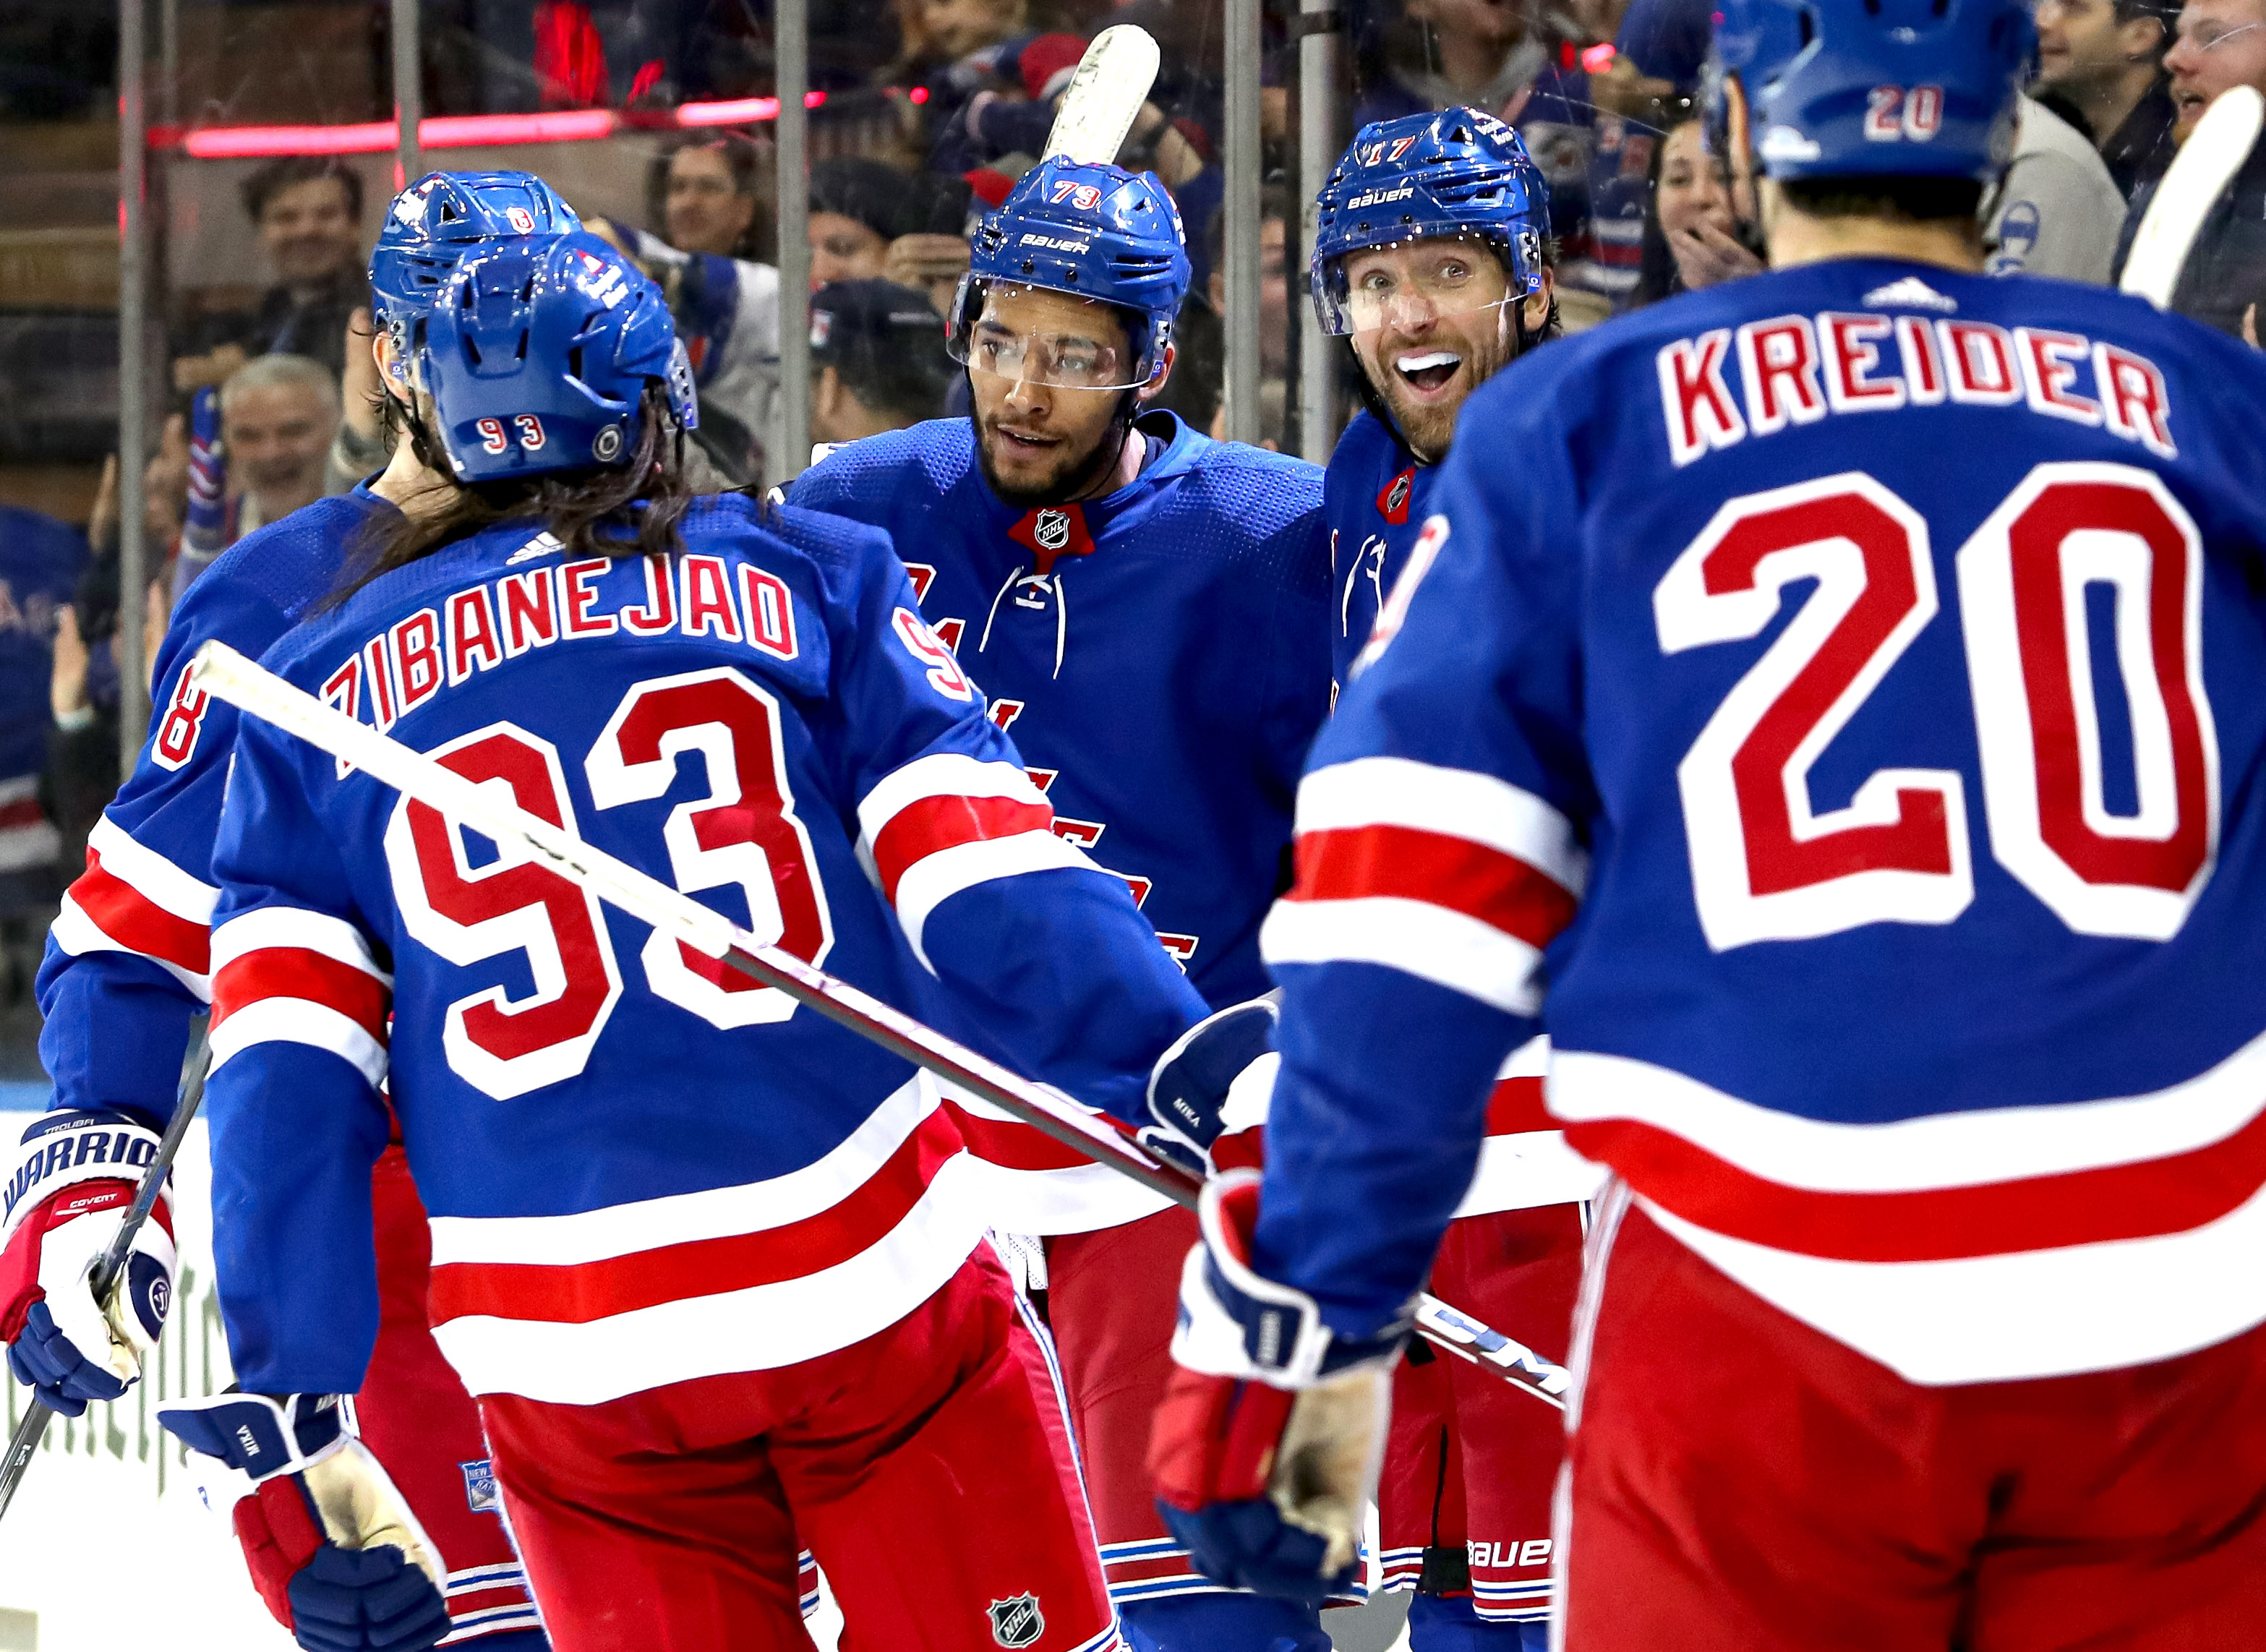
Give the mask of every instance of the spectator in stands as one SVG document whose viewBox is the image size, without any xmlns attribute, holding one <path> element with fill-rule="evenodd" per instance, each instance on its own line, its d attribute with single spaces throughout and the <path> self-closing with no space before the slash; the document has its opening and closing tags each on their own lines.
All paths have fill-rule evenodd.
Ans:
<svg viewBox="0 0 2266 1652">
<path fill-rule="evenodd" d="M 318 362 L 294 355 L 272 355 L 255 359 L 230 377 L 220 389 L 223 438 L 232 501 L 230 542 L 325 495 L 324 464 L 341 416 L 338 379 Z"/>
<path fill-rule="evenodd" d="M 943 318 L 920 291 L 874 279 L 829 283 L 816 290 L 811 299 L 812 390 L 809 427 L 815 443 L 839 444 L 943 416 L 947 394 L 957 372 L 946 351 Z"/>
<path fill-rule="evenodd" d="M 86 541 L 77 529 L 36 511 L 0 504 L 0 919 L 59 893 L 62 881 L 55 875 L 61 840 L 40 799 L 41 773 L 47 765 L 49 689 L 58 614 L 67 607 L 87 559 Z"/>
<path fill-rule="evenodd" d="M 2201 229 L 2171 298 L 2171 309 L 2256 343 L 2256 311 L 2266 296 L 2266 142 L 2255 145 Z M 2266 92 L 2266 0 L 2188 0 L 2178 18 L 2175 40 L 2164 59 L 2177 117 L 2176 135 L 2183 142 L 2211 100 L 2240 84 Z M 2116 262 L 2120 273 L 2133 234 L 2153 197 L 2155 184 L 2145 184 L 2133 198 Z"/>
<path fill-rule="evenodd" d="M 1531 22 L 1540 11 L 1494 0 L 1407 0 L 1401 23 L 1385 32 L 1380 73 L 1364 86 L 1354 114 L 1356 126 L 1432 109 L 1466 104 L 1514 121 L 1521 97 L 1552 59 L 1552 45 Z"/>
<path fill-rule="evenodd" d="M 1260 398 L 1262 445 L 1279 449 L 1284 439 L 1288 413 L 1287 378 L 1290 346 L 1289 225 L 1295 215 L 1290 191 L 1281 177 L 1272 177 L 1261 185 L 1260 208 Z M 1217 436 L 1224 432 L 1225 358 L 1224 323 L 1227 309 L 1224 208 L 1214 210 L 1204 235 L 1210 269 L 1205 289 L 1219 343 L 1209 351 L 1198 346 L 1196 367 L 1208 354 L 1217 376 L 1209 386 L 1214 415 L 1200 427 Z M 1164 402 L 1192 420 L 1197 393 L 1191 390 L 1187 403 Z M 1175 379 L 1192 364 L 1184 359 L 1175 369 Z"/>
<path fill-rule="evenodd" d="M 242 197 L 275 280 L 256 311 L 205 317 L 193 331 L 185 355 L 205 360 L 177 362 L 175 377 L 216 384 L 250 356 L 273 353 L 300 355 L 319 362 L 335 378 L 342 366 L 342 340 L 352 311 L 369 303 L 362 223 L 362 187 L 359 174 L 335 157 L 286 157 L 263 167 L 243 184 Z"/>
<path fill-rule="evenodd" d="M 762 222 L 762 156 L 756 144 L 739 134 L 726 133 L 712 138 L 689 141 L 669 154 L 664 178 L 662 216 L 665 242 L 678 251 L 755 260 L 769 226 Z"/>
<path fill-rule="evenodd" d="M 2176 136 L 2183 141 L 2210 103 L 2224 91 L 2243 84 L 2266 92 L 2266 0 L 2188 0 L 2179 15 L 2174 43 L 2163 61 L 2171 76 L 2171 97 L 2176 111 Z"/>
<path fill-rule="evenodd" d="M 2138 185 L 2160 175 L 2175 150 L 2171 136 L 2175 113 L 2162 60 L 2171 40 L 2171 10 L 2153 0 L 2040 0 L 2036 11 L 2039 65 L 2036 94 L 2059 112 L 2080 118 L 2122 194 L 2128 199 Z"/>
<path fill-rule="evenodd" d="M 130 610 L 121 601 L 118 534 L 118 460 L 114 455 L 106 462 L 88 526 L 89 556 L 68 603 L 56 611 L 49 683 L 50 717 L 47 778 L 49 814 L 61 836 L 61 864 L 73 869 L 84 860 L 85 838 L 120 785 L 119 742 L 120 675 L 113 644 L 120 625 L 137 619 L 143 627 L 144 669 L 151 669 L 167 623 L 171 582 L 164 555 L 168 523 L 145 482 L 145 540 L 149 582 Z"/>
<path fill-rule="evenodd" d="M 1985 198 L 1991 213 L 1984 231 L 1989 274 L 2032 274 L 2098 284 L 2109 281 L 2125 200 L 2101 156 L 2085 134 L 2033 97 L 2021 99 L 2013 161 L 1994 197 Z"/>
<path fill-rule="evenodd" d="M 906 172 L 866 157 L 844 156 L 824 159 L 811 166 L 808 230 L 813 287 L 836 281 L 883 280 L 923 290 L 939 314 L 949 306 L 960 276 L 969 267 L 967 238 L 970 192 L 964 180 Z"/>
<path fill-rule="evenodd" d="M 1652 208 L 1646 224 L 1640 278 L 1632 305 L 1648 303 L 1684 291 L 1695 291 L 1761 271 L 1765 266 L 1754 248 L 1755 213 L 1751 199 L 1743 213 L 1735 209 L 1732 181 L 1721 160 L 1707 153 L 1702 120 L 1693 112 L 1671 127 L 1658 146 Z"/>
<path fill-rule="evenodd" d="M 586 227 L 609 240 L 662 288 L 694 369 L 701 420 L 692 440 L 732 486 L 779 480 L 773 461 L 779 443 L 779 280 L 777 267 L 752 256 L 768 228 L 758 190 L 762 171 L 757 147 L 735 134 L 688 143 L 669 155 L 659 205 L 666 238 L 614 221 L 589 217 Z"/>
</svg>

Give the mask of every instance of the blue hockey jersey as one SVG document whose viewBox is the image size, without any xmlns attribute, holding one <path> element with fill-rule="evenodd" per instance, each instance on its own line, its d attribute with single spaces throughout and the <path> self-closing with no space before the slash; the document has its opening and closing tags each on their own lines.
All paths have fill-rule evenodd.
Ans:
<svg viewBox="0 0 2266 1652">
<path fill-rule="evenodd" d="M 212 939 L 216 1259 L 236 1371 L 254 1392 L 353 1388 L 368 1356 L 377 1311 L 369 1246 L 369 1166 L 385 1141 L 384 1081 L 432 1226 L 434 1333 L 470 1389 L 584 1404 L 700 1376 L 779 1366 L 846 1346 L 900 1319 L 958 1269 L 986 1227 L 954 1121 L 910 1064 L 601 904 L 586 892 L 261 723 L 242 727 L 214 863 L 222 890 Z M 1124 889 L 1052 830 L 1052 813 L 966 675 L 925 624 L 886 537 L 853 524 L 727 495 L 695 505 L 675 558 L 571 559 L 525 525 L 493 529 L 384 575 L 270 650 L 271 669 L 746 923 L 754 932 L 915 1013 L 946 989 L 1030 1071 L 1089 1102 L 1137 1116 L 1151 1060 L 1203 1011 Z"/>
<path fill-rule="evenodd" d="M 1388 428 L 1366 409 L 1355 416 L 1334 449 L 1326 472 L 1325 494 L 1333 585 L 1333 611 L 1329 624 L 1333 683 L 1342 691 L 1430 510 L 1429 500 L 1440 467 L 1419 464 Z"/>
<path fill-rule="evenodd" d="M 1260 995 L 1272 985 L 1259 956 L 1258 928 L 1286 876 L 1292 800 L 1306 749 L 1328 705 L 1327 569 L 1319 469 L 1300 461 L 1201 436 L 1167 412 L 1139 420 L 1156 450 L 1135 482 L 1097 501 L 1035 511 L 1003 503 L 983 480 L 968 420 L 937 420 L 838 448 L 793 484 L 795 503 L 887 527 L 910 570 L 927 620 L 982 687 L 1055 810 L 1056 830 L 1119 875 L 1199 992 L 1215 1007 Z M 1055 1188 L 1018 1183 L 1016 1231 L 1050 1233 L 1103 1225 L 1159 1208 L 1154 1195 L 1078 1165 L 1053 1143 L 961 1101 L 975 1151 Z"/>
<path fill-rule="evenodd" d="M 1319 740 L 1298 798 L 1298 885 L 1268 919 L 1265 948 L 1286 994 L 1258 1261 L 1315 1294 L 1333 1325 L 1372 1332 L 1419 1280 L 1478 1144 L 1488 1083 L 1506 1051 L 1541 1027 L 1553 1040 L 1548 1102 L 1575 1148 L 1612 1166 L 1674 1233 L 1765 1299 L 1919 1382 L 1969 1382 L 2126 1366 L 2210 1344 L 2266 1319 L 2266 998 L 2265 604 L 2266 361 L 2193 325 L 2101 289 L 1867 259 L 1819 264 L 1674 300 L 1517 362 L 1473 397 L 1375 657 Z"/>
<path fill-rule="evenodd" d="M 156 664 L 156 713 L 135 770 L 89 836 L 86 867 L 64 895 L 36 983 L 42 1065 L 55 1082 L 57 1107 L 127 1107 L 163 1124 L 173 1107 L 192 1018 L 210 1000 L 208 931 L 216 895 L 209 864 L 239 713 L 188 683 L 185 668 L 204 640 L 217 640 L 255 659 L 336 584 L 346 543 L 373 511 L 393 508 L 360 486 L 350 493 L 315 502 L 243 537 L 204 572 L 177 604 Z"/>
</svg>

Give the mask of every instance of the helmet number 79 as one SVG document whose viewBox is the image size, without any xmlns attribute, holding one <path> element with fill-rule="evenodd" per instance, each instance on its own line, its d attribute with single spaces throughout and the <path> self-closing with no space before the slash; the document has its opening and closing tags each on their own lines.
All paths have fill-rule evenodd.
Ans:
<svg viewBox="0 0 2266 1652">
<path fill-rule="evenodd" d="M 1069 180 L 1060 180 L 1054 185 L 1052 196 L 1053 203 L 1059 204 L 1067 201 L 1078 210 L 1092 210 L 1097 208 L 1101 201 L 1101 192 L 1097 186 Z"/>
</svg>

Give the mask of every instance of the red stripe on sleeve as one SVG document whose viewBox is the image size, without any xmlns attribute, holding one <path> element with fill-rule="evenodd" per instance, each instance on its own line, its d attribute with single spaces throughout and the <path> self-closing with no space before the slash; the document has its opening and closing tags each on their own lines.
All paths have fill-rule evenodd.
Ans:
<svg viewBox="0 0 2266 1652">
<path fill-rule="evenodd" d="M 167 911 L 101 866 L 99 852 L 89 850 L 87 869 L 70 885 L 69 895 L 106 935 L 130 951 L 171 964 L 197 976 L 210 972 L 209 927 Z"/>
<path fill-rule="evenodd" d="M 1537 1075 L 1498 1079 L 1490 1094 L 1487 1122 L 1487 1134 L 1495 1136 L 1559 1129 L 1561 1122 L 1548 1114 L 1545 1102 L 1545 1080 Z"/>
<path fill-rule="evenodd" d="M 1655 1126 L 1626 1119 L 1565 1125 L 1567 1143 L 1583 1156 L 1612 1166 L 1635 1190 L 1675 1215 L 1712 1232 L 1797 1254 L 1851 1261 L 1896 1262 L 1951 1260 L 2133 1239 L 2192 1230 L 2226 1216 L 2252 1198 L 2266 1181 L 2266 1112 L 2222 1141 L 2166 1159 L 1977 1186 L 1890 1192 L 1824 1192 L 1789 1186 L 1756 1175 Z"/>
<path fill-rule="evenodd" d="M 1306 832 L 1296 840 L 1297 884 L 1286 899 L 1321 902 L 1386 896 L 1418 901 L 1471 916 L 1539 949 L 1570 923 L 1576 909 L 1575 897 L 1546 875 L 1518 859 L 1468 839 L 1392 824 Z"/>
<path fill-rule="evenodd" d="M 1049 806 L 1010 797 L 947 794 L 920 799 L 902 808 L 883 826 L 872 848 L 885 896 L 894 906 L 899 881 L 911 866 L 930 855 L 969 843 L 1052 830 L 1053 815 Z"/>
<path fill-rule="evenodd" d="M 961 1147 L 952 1122 L 941 1110 L 932 1114 L 866 1181 L 829 1210 L 776 1229 L 664 1246 L 597 1261 L 563 1265 L 464 1262 L 436 1264 L 430 1273 L 429 1314 L 435 1325 L 471 1314 L 577 1325 L 665 1303 L 744 1290 L 809 1276 L 853 1259 L 882 1240 L 906 1218 L 941 1168 Z"/>
<path fill-rule="evenodd" d="M 362 970 L 308 948 L 262 947 L 237 957 L 221 969 L 214 982 L 212 1025 L 216 1029 L 238 1011 L 266 998 L 285 998 L 306 1000 L 330 1007 L 349 1017 L 382 1044 L 385 1043 L 390 993 L 386 984 Z"/>
</svg>

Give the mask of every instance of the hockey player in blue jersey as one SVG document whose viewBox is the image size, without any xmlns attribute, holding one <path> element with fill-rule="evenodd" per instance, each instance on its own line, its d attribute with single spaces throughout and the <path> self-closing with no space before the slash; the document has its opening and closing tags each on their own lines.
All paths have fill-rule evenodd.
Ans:
<svg viewBox="0 0 2266 1652">
<path fill-rule="evenodd" d="M 1336 444 L 1326 477 L 1333 580 L 1332 677 L 1341 691 L 1418 536 L 1461 408 L 1472 391 L 1511 361 L 1560 333 L 1549 251 L 1548 189 L 1516 130 L 1480 110 L 1458 107 L 1363 127 L 1318 195 L 1311 286 L 1318 322 L 1327 333 L 1347 340 L 1363 406 Z"/>
<path fill-rule="evenodd" d="M 1467 405 L 1422 537 L 1300 786 L 1297 886 L 1268 918 L 1264 947 L 1284 993 L 1265 1171 L 1214 1182 L 1154 1453 L 1173 1521 L 1217 1574 L 1311 1595 L 1345 1555 L 1389 1358 L 1480 1138 L 1487 1089 L 1505 1052 L 1541 1027 L 1553 1040 L 1547 1102 L 1575 1147 L 1616 1173 L 1597 1207 L 1575 1337 L 1553 1634 L 1568 1652 L 2233 1647 L 2266 1619 L 2266 805 L 2256 782 L 2266 757 L 2266 362 L 2218 334 L 2097 288 L 1983 277 L 1974 207 L 2007 159 L 2031 28 L 2019 0 L 1726 0 L 1717 32 L 1723 131 L 1757 156 L 1772 273 L 1647 309 L 1515 363 Z"/>
<path fill-rule="evenodd" d="M 1312 288 L 1318 321 L 1350 348 L 1364 406 L 1336 445 L 1325 481 L 1334 585 L 1330 627 L 1334 683 L 1343 686 L 1431 510 L 1431 495 L 1465 400 L 1487 379 L 1535 346 L 1556 336 L 1546 187 L 1516 131 L 1477 109 L 1452 108 L 1363 127 L 1319 195 Z M 1415 1652 L 1463 1646 L 1542 1647 L 1546 1641 L 1551 1498 L 1564 1443 L 1560 1415 L 1460 1360 L 1437 1358 L 1420 1341 L 1395 1371 L 1391 1432 L 1378 1495 L 1382 1586 L 1414 1590 L 1408 1622 Z M 1568 1151 L 1542 1107 L 1543 1038 L 1512 1051 L 1492 1093 L 1482 1157 L 1433 1270 L 1436 1290 L 1556 1361 L 1565 1358 L 1581 1261 L 1583 1198 L 1595 1190 L 1598 1173 Z"/>
<path fill-rule="evenodd" d="M 421 441 L 403 440 L 382 475 L 249 534 L 199 577 L 176 610 L 155 673 L 163 698 L 136 768 L 90 837 L 87 869 L 65 896 L 38 981 L 43 1063 L 56 1082 L 53 1109 L 26 1130 L 11 1165 L 0 1270 L 0 1326 L 15 1373 L 54 1408 L 77 1415 L 90 1400 L 114 1400 L 133 1380 L 162 1320 L 172 1268 L 169 1206 L 143 1232 L 129 1290 L 106 1319 L 78 1282 L 107 1242 L 133 1184 L 104 1173 L 91 1143 L 125 1143 L 130 1165 L 145 1160 L 172 1108 L 194 1017 L 210 1001 L 211 854 L 238 713 L 195 690 L 186 662 L 208 638 L 257 657 L 337 582 L 342 546 L 370 517 L 417 508 L 446 481 L 425 464 Z M 286 1628 L 304 1613 L 314 1645 L 365 1591 L 393 1590 L 391 1633 L 412 1637 L 436 1626 L 500 1652 L 530 1652 L 545 1642 L 502 1523 L 466 1498 L 464 1469 L 486 1457 L 474 1407 L 441 1356 L 424 1322 L 427 1240 L 414 1188 L 396 1148 L 383 1156 L 372 1181 L 385 1328 L 359 1401 L 362 1431 L 442 1558 L 442 1591 L 403 1590 L 398 1568 L 343 1581 L 318 1561 L 311 1540 L 293 1543 L 238 1519 L 255 1581 Z M 573 210 L 540 180 L 524 172 L 433 173 L 391 202 L 371 260 L 381 384 L 404 390 L 412 332 L 463 253 L 500 241 L 576 227 Z M 70 1174 L 22 1173 L 70 1144 Z"/>
<path fill-rule="evenodd" d="M 588 893 L 260 723 L 242 725 L 214 863 L 221 888 L 213 933 L 216 1254 L 238 1393 L 165 1407 L 167 1427 L 258 1480 L 262 1503 L 384 1506 L 383 1493 L 325 1400 L 361 1380 L 377 1308 L 368 1251 L 368 1173 L 393 1113 L 432 1222 L 434 1334 L 482 1408 L 501 1499 L 560 1652 L 800 1645 L 796 1533 L 817 1551 L 857 1643 L 1104 1652 L 1118 1637 L 1074 1472 L 1004 1276 L 983 1246 L 982 1187 L 932 1082 L 903 1061 L 602 906 Z M 420 418 L 454 478 L 438 509 L 391 520 L 362 541 L 354 590 L 271 648 L 266 663 L 293 682 L 727 911 L 757 934 L 903 1007 L 949 998 L 1031 1071 L 1129 1120 L 1141 1118 L 1150 1064 L 1204 1012 L 1123 885 L 1053 832 L 1051 811 L 968 677 L 930 630 L 885 534 L 736 494 L 692 501 L 678 468 L 691 391 L 660 291 L 594 236 L 507 245 L 464 263 L 426 319 L 417 358 Z"/>
<path fill-rule="evenodd" d="M 911 569 L 927 621 L 983 688 L 1056 810 L 1056 830 L 1123 878 L 1197 990 L 1217 1006 L 1266 991 L 1257 928 L 1283 879 L 1296 775 L 1327 705 L 1327 567 L 1319 470 L 1301 461 L 1206 439 L 1166 411 L 1144 411 L 1173 369 L 1172 323 L 1190 280 L 1176 206 L 1151 176 L 1053 159 L 1033 170 L 979 229 L 949 325 L 949 349 L 968 368 L 971 413 L 838 448 L 793 485 L 793 501 L 888 528 Z M 997 1226 L 1045 1237 L 1046 1305 L 1064 1366 L 1112 1590 L 1133 1639 L 1145 1648 L 1262 1648 L 1288 1638 L 1308 1648 L 1327 1644 L 1313 1610 L 1224 1592 L 1195 1572 L 1157 1517 L 1143 1467 L 1148 1419 L 1168 1374 L 1173 1283 L 1195 1228 L 1186 1216 L 974 1104 L 962 1109 L 971 1147 L 997 1168 Z"/>
</svg>

